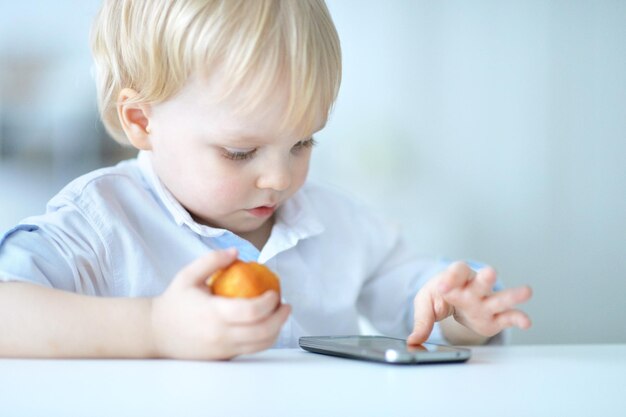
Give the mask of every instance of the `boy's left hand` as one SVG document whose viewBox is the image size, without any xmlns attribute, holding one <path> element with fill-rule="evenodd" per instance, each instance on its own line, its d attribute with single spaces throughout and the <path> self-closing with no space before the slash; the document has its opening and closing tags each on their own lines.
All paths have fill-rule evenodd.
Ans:
<svg viewBox="0 0 626 417">
<path fill-rule="evenodd" d="M 496 280 L 496 273 L 493 268 L 487 267 L 475 272 L 466 264 L 462 262 L 455 262 L 444 271 L 432 279 L 419 291 L 414 300 L 414 326 L 412 334 L 407 339 L 408 344 L 419 344 L 425 342 L 433 329 L 434 323 L 451 316 L 458 322 L 475 332 L 486 337 L 491 337 L 506 328 L 515 326 L 527 330 L 531 325 L 529 317 L 523 312 L 513 308 L 518 304 L 526 301 L 532 297 L 531 287 L 525 286 L 493 292 L 492 288 Z"/>
</svg>

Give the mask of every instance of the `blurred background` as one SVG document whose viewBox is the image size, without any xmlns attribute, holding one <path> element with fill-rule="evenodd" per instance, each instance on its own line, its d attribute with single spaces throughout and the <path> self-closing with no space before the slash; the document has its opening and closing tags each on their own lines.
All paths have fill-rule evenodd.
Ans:
<svg viewBox="0 0 626 417">
<path fill-rule="evenodd" d="M 327 0 L 342 41 L 344 64 L 342 89 L 329 125 L 319 136 L 311 171 L 312 179 L 333 183 L 382 212 L 402 227 L 409 242 L 426 255 L 478 260 L 494 265 L 507 286 L 531 284 L 535 298 L 524 307 L 535 322 L 531 331 L 513 331 L 513 344 L 626 342 L 626 313 L 622 312 L 626 290 L 626 0 L 505 1 Z M 73 177 L 134 155 L 107 137 L 98 119 L 88 43 L 89 26 L 100 2 L 96 0 L 71 0 L 14 2 L 0 0 L 0 229 L 5 230 L 26 216 L 44 212 L 45 202 Z"/>
</svg>

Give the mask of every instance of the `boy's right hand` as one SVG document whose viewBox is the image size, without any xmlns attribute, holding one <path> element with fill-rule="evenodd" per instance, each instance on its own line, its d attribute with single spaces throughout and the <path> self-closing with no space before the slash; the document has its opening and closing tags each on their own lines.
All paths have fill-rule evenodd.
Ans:
<svg viewBox="0 0 626 417">
<path fill-rule="evenodd" d="M 237 298 L 228 298 L 212 295 L 205 282 L 211 274 L 233 262 L 238 254 L 235 249 L 224 251 L 214 251 L 194 261 L 181 270 L 165 292 L 152 300 L 151 313 L 153 343 L 156 356 L 169 358 L 210 360 L 215 359 L 230 359 L 238 355 L 251 353 L 267 349 L 273 345 L 291 310 L 289 305 L 281 304 L 277 292 L 269 291 L 258 297 L 249 299 Z"/>
</svg>

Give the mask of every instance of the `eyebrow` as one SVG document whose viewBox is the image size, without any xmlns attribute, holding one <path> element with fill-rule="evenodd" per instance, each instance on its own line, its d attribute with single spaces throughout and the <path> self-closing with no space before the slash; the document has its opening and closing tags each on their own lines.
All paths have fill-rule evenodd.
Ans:
<svg viewBox="0 0 626 417">
<path fill-rule="evenodd" d="M 222 131 L 221 136 L 226 137 L 231 141 L 235 143 L 266 143 L 263 137 L 259 136 L 256 134 L 249 132 L 233 130 L 228 131 Z M 311 134 L 312 135 L 319 132 L 326 126 L 326 121 L 321 126 L 314 130 Z"/>
</svg>

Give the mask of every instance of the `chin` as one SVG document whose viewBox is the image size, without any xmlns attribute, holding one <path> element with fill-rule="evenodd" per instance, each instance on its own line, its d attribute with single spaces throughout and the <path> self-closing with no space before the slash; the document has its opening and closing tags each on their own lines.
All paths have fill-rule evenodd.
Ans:
<svg viewBox="0 0 626 417">
<path fill-rule="evenodd" d="M 253 219 L 248 219 L 244 221 L 239 222 L 236 226 L 232 228 L 227 229 L 237 234 L 244 233 L 251 233 L 257 231 L 265 226 L 272 226 L 274 222 L 273 221 L 273 216 L 268 219 L 263 220 Z"/>
</svg>

